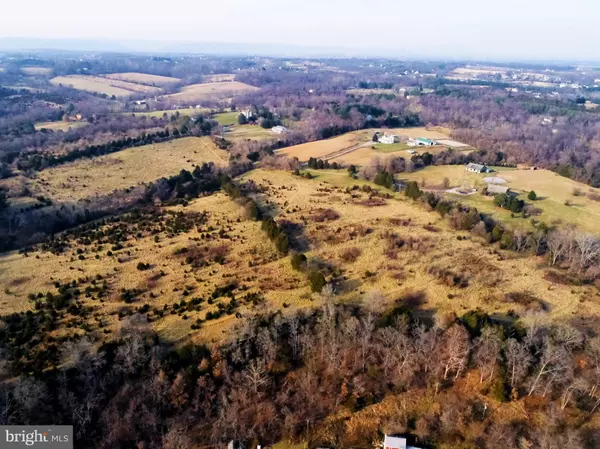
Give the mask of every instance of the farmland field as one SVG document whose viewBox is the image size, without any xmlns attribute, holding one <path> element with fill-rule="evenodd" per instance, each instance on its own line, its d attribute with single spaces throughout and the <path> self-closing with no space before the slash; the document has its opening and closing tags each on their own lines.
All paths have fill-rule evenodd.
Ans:
<svg viewBox="0 0 600 449">
<path fill-rule="evenodd" d="M 73 75 L 69 76 L 62 76 L 56 77 L 51 80 L 51 84 L 69 86 L 75 89 L 104 94 L 111 96 L 113 95 L 117 97 L 125 97 L 133 94 L 133 92 L 119 87 L 113 86 L 105 79 L 98 77 L 84 77 Z"/>
<path fill-rule="evenodd" d="M 41 67 L 22 67 L 21 70 L 24 74 L 32 76 L 44 76 L 52 74 L 52 70 L 51 68 Z"/>
<path fill-rule="evenodd" d="M 296 157 L 301 161 L 307 161 L 310 157 L 321 158 L 329 156 L 331 161 L 350 164 L 361 165 L 367 164 L 375 156 L 385 157 L 384 151 L 371 150 L 369 143 L 374 132 L 389 133 L 410 138 L 425 137 L 434 139 L 447 137 L 449 130 L 439 127 L 428 129 L 424 127 L 412 127 L 410 128 L 380 129 L 370 129 L 351 132 L 329 139 L 302 144 L 279 150 L 278 154 L 290 157 Z M 363 144 L 367 145 L 340 156 L 336 156 L 336 152 Z M 384 149 L 389 145 L 375 144 L 376 148 Z M 443 151 L 441 147 L 436 150 L 429 148 L 428 152 Z M 393 154 L 407 156 L 408 152 Z M 415 151 L 424 152 L 423 146 Z M 401 148 L 400 144 L 391 146 L 395 148 Z"/>
<path fill-rule="evenodd" d="M 137 116 L 141 116 L 161 118 L 165 115 L 169 116 L 173 115 L 178 112 L 182 116 L 186 115 L 191 117 L 198 114 L 203 113 L 207 113 L 211 110 L 207 108 L 198 108 L 192 107 L 190 108 L 184 108 L 163 110 L 151 111 L 146 111 L 124 112 L 119 114 L 127 115 L 132 114 Z"/>
<path fill-rule="evenodd" d="M 237 111 L 233 111 L 231 112 L 227 112 L 215 114 L 213 118 L 217 121 L 220 125 L 225 126 L 233 125 L 238 123 L 238 117 L 240 113 Z"/>
<path fill-rule="evenodd" d="M 348 133 L 343 135 L 325 140 L 318 141 L 297 145 L 277 151 L 277 154 L 292 157 L 296 157 L 301 161 L 307 161 L 310 157 L 321 158 L 340 150 L 354 146 L 364 141 L 364 136 L 360 136 L 355 133 Z"/>
<path fill-rule="evenodd" d="M 558 175 L 548 170 L 521 170 L 497 168 L 498 172 L 493 175 L 505 179 L 509 188 L 517 193 L 521 193 L 521 197 L 528 203 L 542 211 L 541 215 L 534 217 L 548 224 L 573 224 L 584 230 L 595 233 L 599 232 L 598 223 L 600 223 L 600 202 L 589 199 L 585 194 L 590 191 L 600 195 L 600 189 L 596 189 Z M 468 173 L 463 166 L 436 166 L 427 168 L 411 173 L 402 173 L 397 175 L 398 179 L 416 181 L 428 188 L 441 186 L 445 176 L 449 179 L 451 187 L 477 188 L 479 190 L 486 186 L 483 178 L 491 175 Z M 530 227 L 529 219 L 511 218 L 510 212 L 495 206 L 491 197 L 484 197 L 478 193 L 468 196 L 449 194 L 449 196 L 466 204 L 474 205 L 483 212 L 490 213 L 499 218 L 510 227 Z M 532 202 L 526 199 L 526 194 L 532 190 L 536 192 L 538 200 Z M 581 189 L 582 196 L 573 196 L 574 189 Z M 569 201 L 572 205 L 566 205 L 565 201 Z"/>
<path fill-rule="evenodd" d="M 87 122 L 79 121 L 72 121 L 67 122 L 63 121 L 57 121 L 53 122 L 41 122 L 34 125 L 36 130 L 46 129 L 54 131 L 66 131 L 70 129 L 78 128 L 87 125 Z"/>
<path fill-rule="evenodd" d="M 382 144 L 384 143 L 375 143 L 372 145 L 372 149 L 376 150 L 381 153 L 393 153 L 407 150 L 415 148 L 411 147 L 406 143 Z"/>
<path fill-rule="evenodd" d="M 462 79 L 460 80 L 471 79 L 479 75 L 484 75 L 488 76 L 490 75 L 505 74 L 508 69 L 501 67 L 490 67 L 478 66 L 476 67 L 463 67 L 457 68 L 453 70 L 448 78 L 453 79 Z"/>
<path fill-rule="evenodd" d="M 352 180 L 345 171 L 312 171 L 316 178 L 312 180 L 295 177 L 287 172 L 257 170 L 243 175 L 241 182 L 252 180 L 264 190 L 253 195 L 259 204 L 272 206 L 278 219 L 303 224 L 297 237 L 304 242 L 306 255 L 345 273 L 337 288 L 338 299 L 344 303 L 362 303 L 365 292 L 377 291 L 390 303 L 402 297 L 419 297 L 420 306 L 428 310 L 464 312 L 478 307 L 490 313 L 525 312 L 527 307 L 505 301 L 508 280 L 512 292 L 525 292 L 543 299 L 548 311 L 547 318 L 583 316 L 598 312 L 595 302 L 584 300 L 594 287 L 553 285 L 543 278 L 544 271 L 537 268 L 538 259 L 534 257 L 499 257 L 475 239 L 456 239 L 456 234 L 440 216 L 396 194 L 374 206 L 368 203 L 369 193 L 345 190 L 349 185 L 366 183 Z M 160 310 L 184 299 L 211 297 L 211 292 L 235 280 L 244 288 L 236 292 L 242 315 L 252 314 L 257 308 L 242 298 L 256 293 L 264 302 L 259 310 L 272 309 L 288 312 L 321 304 L 322 296 L 311 294 L 305 278 L 290 267 L 289 258 L 279 256 L 256 222 L 244 220 L 242 208 L 221 192 L 191 201 L 187 207 L 168 207 L 162 212 L 205 213 L 205 221 L 181 234 L 135 232 L 109 254 L 110 245 L 98 250 L 92 245 L 81 245 L 72 239 L 70 250 L 60 254 L 40 251 L 35 258 L 13 252 L 0 255 L 0 277 L 6 288 L 0 294 L 0 302 L 7 311 L 19 311 L 33 307 L 27 295 L 51 289 L 53 282 L 100 275 L 108 285 L 109 293 L 96 309 L 108 329 L 114 330 L 118 320 L 112 314 L 126 306 L 120 293 L 127 289 L 136 291 L 135 307 L 147 304 L 154 310 Z M 178 341 L 187 336 L 199 342 L 217 341 L 223 338 L 228 327 L 237 321 L 233 313 L 205 322 L 198 332 L 189 327 L 198 318 L 206 318 L 207 312 L 217 310 L 217 301 L 186 309 L 186 315 L 169 314 L 153 320 L 155 329 L 167 340 Z M 468 285 L 462 288 L 445 285 L 427 269 L 433 265 L 468 277 Z M 222 262 L 191 267 L 185 253 L 222 254 Z M 390 255 L 388 244 L 389 230 L 414 243 Z M 334 211 L 329 220 L 318 218 L 324 209 Z M 138 263 L 149 264 L 149 271 L 139 271 Z M 351 258 L 344 256 L 350 251 L 355 255 Z"/>
<path fill-rule="evenodd" d="M 234 141 L 245 140 L 249 139 L 254 140 L 260 140 L 272 138 L 277 138 L 279 135 L 273 132 L 269 129 L 265 129 L 257 125 L 233 125 L 229 132 L 225 133 L 225 137 L 229 140 Z"/>
<path fill-rule="evenodd" d="M 159 88 L 117 80 L 110 79 L 96 76 L 80 75 L 70 75 L 68 76 L 59 76 L 52 79 L 51 82 L 56 85 L 61 84 L 66 86 L 70 86 L 76 89 L 109 95 L 110 96 L 123 97 L 131 95 L 135 93 L 155 94 L 161 91 Z"/>
<path fill-rule="evenodd" d="M 235 82 L 209 83 L 196 84 L 183 87 L 180 92 L 168 95 L 163 98 L 181 101 L 200 101 L 204 99 L 215 98 L 222 98 L 230 96 L 233 94 L 239 94 L 258 90 L 258 88 L 241 82 L 233 81 Z"/>
<path fill-rule="evenodd" d="M 134 72 L 126 72 L 124 73 L 115 73 L 103 75 L 103 77 L 114 80 L 117 80 L 134 83 L 155 86 L 168 85 L 177 83 L 181 81 L 179 78 L 170 77 L 147 74 Z"/>
<path fill-rule="evenodd" d="M 217 148 L 209 138 L 186 137 L 170 141 L 128 149 L 92 159 L 83 159 L 67 164 L 42 171 L 32 184 L 32 189 L 35 193 L 47 196 L 57 201 L 70 201 L 109 194 L 116 189 L 126 188 L 176 174 L 182 169 L 193 170 L 193 164 L 201 164 L 205 162 L 213 162 L 217 165 L 224 166 L 228 164 L 228 153 Z"/>
</svg>

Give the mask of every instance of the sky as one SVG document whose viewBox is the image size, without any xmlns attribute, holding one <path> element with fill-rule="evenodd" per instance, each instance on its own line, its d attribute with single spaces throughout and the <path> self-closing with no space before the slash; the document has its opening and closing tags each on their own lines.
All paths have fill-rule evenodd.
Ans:
<svg viewBox="0 0 600 449">
<path fill-rule="evenodd" d="M 592 0 L 430 0 L 180 0 L 173 2 L 162 0 L 106 0 L 91 2 L 68 0 L 53 1 L 45 0 L 6 0 L 0 10 L 0 38 L 81 39 L 106 40 L 126 43 L 133 40 L 152 41 L 156 49 L 170 42 L 209 42 L 249 44 L 267 49 L 277 46 L 326 50 L 346 55 L 391 56 L 401 58 L 482 59 L 589 60 L 600 61 L 600 29 L 595 22 L 600 16 L 600 0 Z"/>
</svg>

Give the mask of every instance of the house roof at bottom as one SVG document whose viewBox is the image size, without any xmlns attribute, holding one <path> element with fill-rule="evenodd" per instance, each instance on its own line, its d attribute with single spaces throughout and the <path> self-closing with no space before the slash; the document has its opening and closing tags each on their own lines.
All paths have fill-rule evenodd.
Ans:
<svg viewBox="0 0 600 449">
<path fill-rule="evenodd" d="M 407 449 L 406 439 L 401 437 L 397 437 L 385 435 L 384 442 L 384 449 Z"/>
<path fill-rule="evenodd" d="M 487 167 L 484 165 L 474 163 L 470 163 L 467 165 L 467 169 L 468 168 L 480 171 Z"/>
</svg>

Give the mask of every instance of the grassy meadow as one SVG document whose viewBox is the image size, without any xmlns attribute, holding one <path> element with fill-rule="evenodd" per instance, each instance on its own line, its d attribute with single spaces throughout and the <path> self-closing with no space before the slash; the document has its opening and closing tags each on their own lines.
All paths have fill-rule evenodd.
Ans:
<svg viewBox="0 0 600 449">
<path fill-rule="evenodd" d="M 258 88 L 241 82 L 234 81 L 230 82 L 215 82 L 189 85 L 182 88 L 180 92 L 168 95 L 163 98 L 185 102 L 189 101 L 192 102 L 213 98 L 224 98 L 232 95 L 233 94 L 241 94 L 258 90 Z"/>
<path fill-rule="evenodd" d="M 590 316 L 599 312 L 591 287 L 555 285 L 545 280 L 540 258 L 500 252 L 466 233 L 456 233 L 438 214 L 428 211 L 397 193 L 374 202 L 369 194 L 346 187 L 368 184 L 350 179 L 344 171 L 313 171 L 317 178 L 309 180 L 281 171 L 256 170 L 242 176 L 239 182 L 252 181 L 262 188 L 251 196 L 264 207 L 270 207 L 277 220 L 296 224 L 295 245 L 326 270 L 329 279 L 335 278 L 337 300 L 348 303 L 363 303 L 365 296 L 380 297 L 389 304 L 405 300 L 426 316 L 438 311 L 462 313 L 477 308 L 500 315 L 512 312 L 520 314 L 542 307 L 548 320 Z M 198 307 L 193 307 L 184 314 L 170 313 L 153 319 L 153 325 L 165 339 L 177 342 L 189 337 L 198 342 L 211 342 L 223 339 L 228 328 L 237 321 L 234 313 L 204 322 L 198 331 L 191 327 L 197 318 L 205 319 L 208 312 L 217 310 L 224 301 L 215 290 L 236 281 L 235 297 L 256 298 L 258 302 L 242 301 L 237 311 L 243 316 L 261 310 L 281 310 L 285 313 L 321 304 L 324 298 L 311 292 L 304 275 L 292 269 L 288 258 L 280 256 L 260 228 L 260 223 L 247 220 L 241 207 L 221 192 L 189 202 L 188 206 L 161 208 L 163 217 L 143 219 L 142 231 L 131 230 L 119 248 L 104 244 L 83 245 L 74 238 L 69 238 L 69 250 L 56 254 L 46 251 L 23 254 L 13 252 L 0 255 L 0 279 L 5 287 L 0 294 L 0 303 L 6 311 L 22 311 L 33 307 L 28 295 L 51 290 L 53 283 L 100 276 L 107 285 L 108 293 L 100 302 L 94 302 L 95 316 L 103 321 L 108 332 L 118 328 L 117 312 L 147 306 L 156 311 L 194 297 L 204 299 Z M 179 234 L 147 232 L 152 228 L 162 229 L 175 211 L 190 216 L 203 213 L 204 220 Z M 527 294 L 536 299 L 532 305 L 507 301 L 504 296 L 510 292 Z M 439 276 L 440 271 L 462 277 L 464 286 L 450 285 Z M 187 255 L 205 254 L 206 265 L 190 266 Z M 123 303 L 122 291 L 136 291 L 134 303 Z M 406 243 L 400 248 L 390 244 L 402 238 Z M 139 263 L 147 264 L 147 268 L 139 270 Z"/>
<path fill-rule="evenodd" d="M 76 89 L 118 97 L 126 97 L 136 93 L 140 93 L 148 95 L 153 95 L 163 91 L 159 88 L 142 84 L 124 81 L 117 79 L 111 79 L 98 76 L 84 75 L 69 75 L 67 76 L 59 76 L 51 79 L 51 83 L 57 85 L 61 84 Z"/>
<path fill-rule="evenodd" d="M 213 118 L 221 125 L 224 126 L 238 125 L 238 117 L 240 113 L 237 111 L 232 111 L 230 112 L 226 112 L 215 114 Z"/>
<path fill-rule="evenodd" d="M 412 173 L 402 173 L 397 175 L 397 179 L 417 181 L 424 188 L 441 188 L 445 176 L 449 179 L 451 187 L 475 188 L 481 190 L 486 184 L 482 179 L 488 176 L 496 176 L 507 180 L 506 185 L 528 203 L 541 210 L 541 215 L 533 217 L 550 225 L 574 225 L 589 232 L 600 233 L 600 202 L 589 199 L 586 195 L 589 191 L 600 195 L 600 190 L 566 178 L 548 170 L 521 170 L 496 167 L 496 172 L 491 174 L 476 174 L 467 172 L 463 166 L 432 166 Z M 511 218 L 510 212 L 495 206 L 492 197 L 486 197 L 477 193 L 472 195 L 447 194 L 448 196 L 476 207 L 483 212 L 490 213 L 512 228 L 519 227 L 530 228 L 529 219 Z M 534 190 L 539 198 L 535 201 L 529 201 L 526 197 L 530 190 Z M 582 193 L 578 197 L 573 194 L 577 189 Z"/>
<path fill-rule="evenodd" d="M 217 165 L 227 166 L 229 154 L 217 148 L 209 137 L 186 137 L 175 140 L 128 149 L 91 159 L 82 159 L 66 164 L 44 170 L 31 182 L 32 191 L 37 195 L 43 195 L 58 201 L 70 201 L 105 195 L 117 189 L 122 189 L 153 181 L 162 177 L 166 177 L 176 174 L 182 169 L 192 170 L 193 166 L 212 161 Z"/>
<path fill-rule="evenodd" d="M 127 72 L 123 73 L 115 73 L 103 75 L 103 77 L 114 80 L 118 80 L 128 82 L 153 86 L 160 86 L 172 84 L 175 84 L 181 81 L 179 78 L 170 77 L 147 74 L 134 72 Z"/>
<path fill-rule="evenodd" d="M 87 125 L 87 122 L 79 121 L 67 121 L 69 122 L 61 121 L 55 121 L 53 122 L 39 122 L 34 125 L 36 130 L 48 129 L 54 131 L 67 131 L 71 129 L 82 127 Z"/>
</svg>

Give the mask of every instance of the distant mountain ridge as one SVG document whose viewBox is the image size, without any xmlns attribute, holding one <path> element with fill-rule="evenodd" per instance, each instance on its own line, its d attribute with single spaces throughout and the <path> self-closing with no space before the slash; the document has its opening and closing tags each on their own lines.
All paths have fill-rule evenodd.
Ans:
<svg viewBox="0 0 600 449">
<path fill-rule="evenodd" d="M 33 38 L 0 38 L 0 51 L 24 51 L 47 50 L 111 52 L 171 53 L 194 54 L 200 53 L 232 55 L 265 55 L 291 57 L 343 57 L 366 56 L 366 51 L 351 50 L 346 48 L 308 47 L 287 44 L 267 43 L 238 43 L 216 42 L 168 41 L 81 39 L 55 39 Z"/>
</svg>

